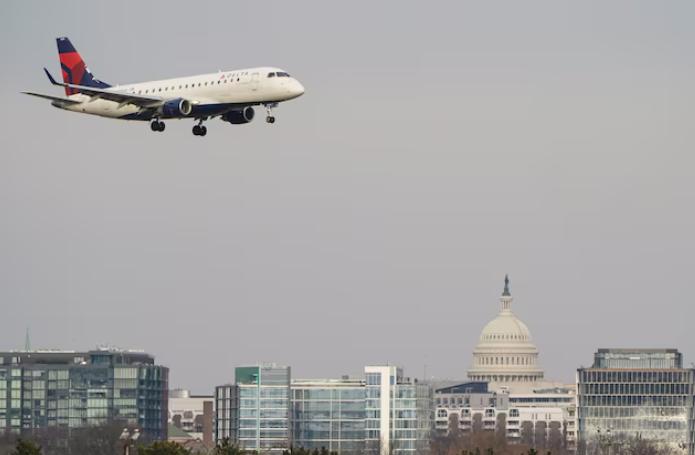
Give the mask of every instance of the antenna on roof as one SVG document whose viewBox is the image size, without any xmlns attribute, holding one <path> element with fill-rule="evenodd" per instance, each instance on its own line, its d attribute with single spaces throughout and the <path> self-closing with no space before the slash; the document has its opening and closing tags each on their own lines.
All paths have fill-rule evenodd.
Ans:
<svg viewBox="0 0 695 455">
<path fill-rule="evenodd" d="M 31 350 L 30 331 L 29 327 L 26 328 L 25 341 L 25 350 L 26 352 L 30 352 Z"/>
</svg>

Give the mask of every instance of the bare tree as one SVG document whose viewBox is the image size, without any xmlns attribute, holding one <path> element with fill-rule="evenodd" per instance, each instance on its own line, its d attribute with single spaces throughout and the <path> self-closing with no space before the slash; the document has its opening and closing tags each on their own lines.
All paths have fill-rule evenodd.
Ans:
<svg viewBox="0 0 695 455">
<path fill-rule="evenodd" d="M 530 446 L 534 446 L 534 427 L 533 422 L 529 421 L 523 421 L 521 424 L 521 443 Z"/>
<path fill-rule="evenodd" d="M 563 430 L 561 422 L 556 421 L 552 421 L 549 426 L 548 437 L 548 442 L 547 447 L 555 451 L 558 451 L 564 447 L 564 441 Z"/>
<path fill-rule="evenodd" d="M 534 434 L 534 447 L 540 449 L 545 449 L 547 445 L 547 423 L 544 421 L 537 421 L 535 425 Z"/>
</svg>

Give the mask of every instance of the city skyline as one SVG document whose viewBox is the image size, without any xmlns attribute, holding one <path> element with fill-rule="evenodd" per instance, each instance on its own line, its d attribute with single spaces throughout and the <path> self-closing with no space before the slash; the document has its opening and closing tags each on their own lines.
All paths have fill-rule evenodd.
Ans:
<svg viewBox="0 0 695 455">
<path fill-rule="evenodd" d="M 525 324 L 511 309 L 511 304 L 515 298 L 511 290 L 509 275 L 504 276 L 504 287 L 500 295 L 499 302 L 502 306 L 499 314 L 496 318 L 492 318 L 484 326 L 475 346 L 471 350 L 471 360 L 470 364 L 473 370 L 469 369 L 463 375 L 447 377 L 427 374 L 427 365 L 423 365 L 423 373 L 421 377 L 415 370 L 408 377 L 417 378 L 426 381 L 490 381 L 498 386 L 506 384 L 514 386 L 513 382 L 508 383 L 501 379 L 500 383 L 490 378 L 477 377 L 483 372 L 491 368 L 478 366 L 479 370 L 474 367 L 479 364 L 475 362 L 476 356 L 481 354 L 481 346 L 485 346 L 489 349 L 490 345 L 485 344 L 495 330 L 489 326 L 496 323 L 499 318 L 513 318 L 512 327 L 522 325 L 523 343 L 530 342 L 531 350 L 527 352 L 528 346 L 522 343 L 520 354 L 531 354 L 537 357 L 542 350 L 537 350 L 534 345 L 534 339 Z M 527 386 L 531 383 L 544 384 L 575 384 L 575 378 L 567 379 L 560 377 L 542 377 L 545 366 L 542 362 L 529 364 L 530 371 L 541 376 L 527 379 Z M 49 347 L 43 348 L 39 347 L 33 348 L 31 344 L 30 332 L 27 328 L 24 341 L 25 345 L 24 349 L 17 349 L 16 352 L 60 352 L 61 348 Z M 152 355 L 156 355 L 146 349 L 138 348 L 131 348 L 109 345 L 100 345 L 90 348 L 97 350 L 113 350 L 132 353 L 146 353 Z M 325 378 L 344 376 L 352 378 L 360 376 L 353 371 L 343 371 L 339 374 L 301 375 L 295 377 L 303 379 L 320 377 Z M 231 364 L 230 368 L 234 371 L 241 366 L 248 365 L 264 365 L 271 366 L 279 364 L 275 359 L 265 359 L 252 362 Z M 497 355 L 505 355 L 511 345 L 502 343 L 501 347 L 494 348 L 488 354 Z M 172 384 L 171 390 L 191 390 L 187 384 Z M 399 367 L 404 367 L 400 364 L 386 361 L 384 362 L 372 362 L 373 365 L 387 365 Z M 596 346 L 595 349 L 622 349 L 626 346 Z M 645 347 L 640 348 L 654 349 L 680 349 L 677 347 L 670 346 Z M 491 370 L 486 374 L 495 375 L 506 370 L 499 370 L 493 365 Z M 577 370 L 584 368 L 584 364 L 578 364 L 572 374 L 576 374 Z M 235 380 L 231 376 L 224 384 L 233 384 Z M 208 390 L 195 390 L 196 393 L 210 394 Z M 505 327 L 493 326 L 500 330 L 510 329 L 509 325 Z M 516 352 L 517 347 L 512 344 L 511 352 Z M 291 366 L 292 362 L 280 362 Z M 79 350 L 70 350 L 66 352 L 78 352 Z"/>
<path fill-rule="evenodd" d="M 632 2 L 564 4 L 547 0 L 497 4 L 468 1 L 430 4 L 391 1 L 338 3 L 302 1 L 285 4 L 156 1 L 123 5 L 77 0 L 66 4 L 10 0 L 0 6 L 0 94 L 4 102 L 0 115 L 0 293 L 3 349 L 22 348 L 27 325 L 34 346 L 81 350 L 103 344 L 146 350 L 171 369 L 171 385 L 202 393 L 232 377 L 234 366 L 264 360 L 293 365 L 295 376 L 312 377 L 358 373 L 364 364 L 394 363 L 418 375 L 464 379 L 482 327 L 497 314 L 504 273 L 511 275 L 515 313 L 530 326 L 546 378 L 573 382 L 576 368 L 590 364 L 596 347 L 677 347 L 690 365 L 695 356 L 689 323 L 695 312 L 688 302 L 695 263 L 693 156 L 695 3 Z M 166 134 L 153 134 L 146 123 L 115 122 L 60 111 L 19 92 L 65 93 L 50 86 L 41 67 L 59 74 L 55 37 L 68 35 L 96 75 L 113 84 L 271 64 L 287 70 L 307 88 L 304 96 L 275 110 L 277 122 L 233 126 L 217 121 L 203 142 L 190 134 L 190 123 L 168 121 Z"/>
</svg>

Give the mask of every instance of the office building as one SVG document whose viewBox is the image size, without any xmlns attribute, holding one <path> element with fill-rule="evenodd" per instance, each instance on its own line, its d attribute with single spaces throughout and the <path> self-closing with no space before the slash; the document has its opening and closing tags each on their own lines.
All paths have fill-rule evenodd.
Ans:
<svg viewBox="0 0 695 455">
<path fill-rule="evenodd" d="M 217 442 L 227 438 L 243 449 L 257 451 L 263 453 L 280 452 L 290 447 L 290 383 L 291 373 L 289 367 L 269 364 L 265 365 L 239 367 L 235 369 L 235 383 L 216 387 L 216 398 L 217 418 L 215 436 Z"/>
<path fill-rule="evenodd" d="M 433 428 L 432 391 L 428 385 L 403 377 L 401 369 L 393 366 L 367 366 L 364 371 L 364 379 L 312 379 L 290 380 L 288 367 L 274 367 L 274 376 L 281 384 L 267 385 L 266 374 L 261 367 L 236 368 L 236 384 L 216 387 L 217 418 L 216 437 L 218 441 L 226 438 L 246 449 L 256 449 L 263 453 L 293 446 L 319 450 L 323 448 L 343 454 L 369 453 L 381 455 L 427 453 Z M 272 407 L 255 401 L 255 396 L 272 397 Z M 290 395 L 279 392 L 280 388 L 291 391 Z M 291 396 L 291 402 L 281 400 L 286 396 Z M 261 391 L 267 386 L 271 390 Z"/>
<path fill-rule="evenodd" d="M 0 431 L 19 433 L 48 428 L 76 428 L 93 426 L 114 422 L 137 427 L 151 439 L 167 439 L 168 368 L 156 365 L 152 356 L 141 352 L 105 349 L 85 352 L 63 351 L 42 351 L 0 352 Z"/>
<path fill-rule="evenodd" d="M 682 367 L 682 355 L 676 349 L 600 349 L 595 353 L 593 365 L 588 368 L 581 368 L 577 371 L 579 432 L 580 440 L 585 444 L 616 444 L 628 438 L 641 438 L 665 444 L 683 453 L 693 454 L 693 417 L 694 369 Z"/>
<path fill-rule="evenodd" d="M 386 455 L 399 454 L 428 453 L 429 451 L 434 419 L 432 403 L 432 391 L 430 386 L 404 377 L 401 369 L 394 366 L 365 366 L 366 394 L 365 409 L 366 413 L 365 426 L 366 426 L 365 453 Z"/>
<path fill-rule="evenodd" d="M 363 379 L 325 379 L 293 380 L 291 385 L 292 393 L 292 441 L 294 446 L 309 449 L 325 449 L 342 454 L 360 454 L 364 452 L 365 444 L 365 384 Z"/>
</svg>

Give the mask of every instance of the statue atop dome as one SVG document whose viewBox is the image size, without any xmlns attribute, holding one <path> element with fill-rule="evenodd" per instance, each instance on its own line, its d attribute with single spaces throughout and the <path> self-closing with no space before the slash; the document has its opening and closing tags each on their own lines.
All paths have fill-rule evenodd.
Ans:
<svg viewBox="0 0 695 455">
<path fill-rule="evenodd" d="M 502 295 L 505 296 L 511 296 L 511 294 L 509 288 L 510 281 L 508 275 L 505 275 L 505 285 L 504 290 Z"/>
</svg>

